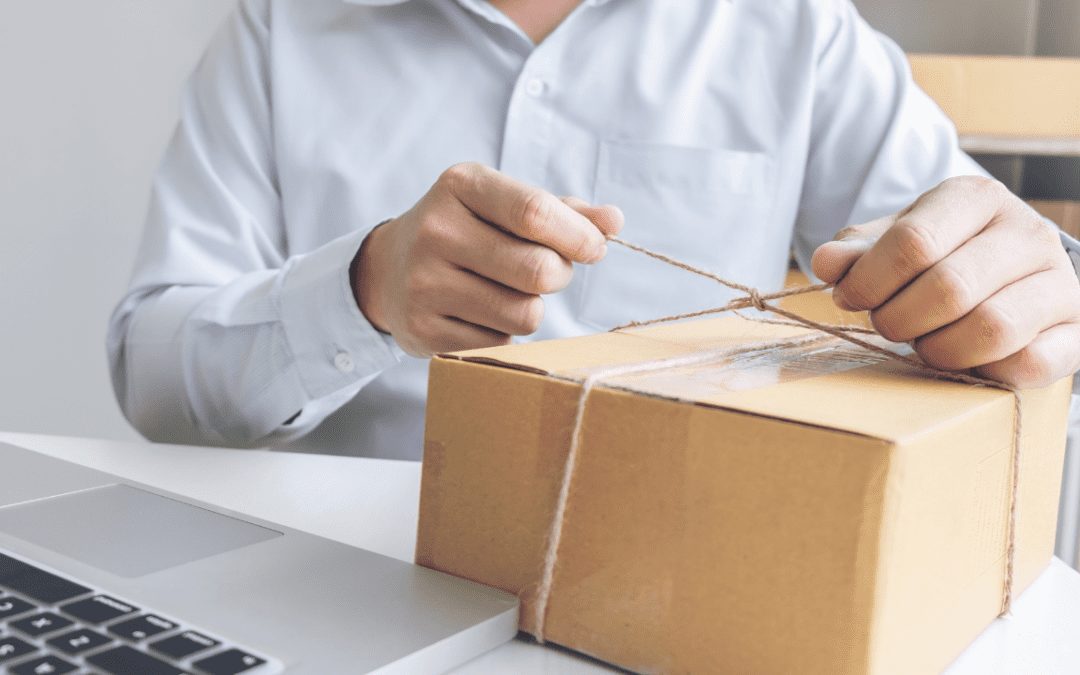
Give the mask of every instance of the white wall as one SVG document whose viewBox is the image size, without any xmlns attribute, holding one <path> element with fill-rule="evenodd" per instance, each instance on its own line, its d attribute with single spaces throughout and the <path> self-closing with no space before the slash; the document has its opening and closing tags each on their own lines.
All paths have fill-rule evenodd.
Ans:
<svg viewBox="0 0 1080 675">
<path fill-rule="evenodd" d="M 114 404 L 105 361 L 104 335 L 108 313 L 126 285 L 146 203 L 150 177 L 174 123 L 179 88 L 212 33 L 233 4 L 230 0 L 0 0 L 0 429 L 115 438 L 135 437 Z"/>
</svg>

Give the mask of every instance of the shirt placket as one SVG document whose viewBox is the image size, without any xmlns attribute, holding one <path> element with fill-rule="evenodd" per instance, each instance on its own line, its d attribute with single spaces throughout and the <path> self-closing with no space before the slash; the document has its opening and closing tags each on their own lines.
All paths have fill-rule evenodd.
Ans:
<svg viewBox="0 0 1080 675">
<path fill-rule="evenodd" d="M 460 0 L 461 4 L 486 19 L 502 26 L 516 35 L 529 50 L 521 69 L 516 78 L 506 113 L 498 169 L 518 180 L 543 187 L 547 185 L 548 169 L 553 144 L 552 127 L 555 111 L 554 99 L 559 88 L 562 58 L 577 14 L 590 9 L 591 3 L 584 3 L 567 17 L 560 26 L 538 45 L 534 46 L 530 39 L 511 21 L 488 4 L 472 0 Z"/>
<path fill-rule="evenodd" d="M 543 186 L 547 181 L 547 170 L 552 144 L 551 132 L 553 112 L 551 102 L 552 90 L 557 84 L 550 54 L 555 51 L 545 44 L 535 49 L 526 61 L 516 81 L 507 111 L 500 160 L 500 170 L 522 181 Z"/>
</svg>

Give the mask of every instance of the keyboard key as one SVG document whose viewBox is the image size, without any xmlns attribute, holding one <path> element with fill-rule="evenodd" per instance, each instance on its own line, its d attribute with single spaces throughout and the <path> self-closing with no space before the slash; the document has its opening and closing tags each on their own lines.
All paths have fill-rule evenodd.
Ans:
<svg viewBox="0 0 1080 675">
<path fill-rule="evenodd" d="M 112 640 L 104 635 L 88 629 L 77 629 L 77 630 L 55 637 L 47 641 L 47 644 L 71 655 L 75 655 L 110 643 Z"/>
<path fill-rule="evenodd" d="M 11 557 L 0 553 L 0 585 L 44 603 L 57 603 L 90 592 L 90 589 L 50 573 Z"/>
<path fill-rule="evenodd" d="M 150 655 L 126 645 L 99 652 L 86 658 L 88 664 L 107 673 L 114 675 L 183 675 L 182 670 Z"/>
<path fill-rule="evenodd" d="M 56 656 L 50 655 L 45 656 L 30 660 L 9 668 L 9 671 L 15 675 L 58 675 L 76 670 L 77 666 Z"/>
<path fill-rule="evenodd" d="M 0 597 L 0 620 L 15 616 L 36 608 L 34 605 L 14 596 Z"/>
<path fill-rule="evenodd" d="M 195 653 L 219 645 L 218 641 L 193 631 L 185 631 L 185 632 L 160 640 L 149 645 L 150 649 L 172 658 L 179 659 Z"/>
<path fill-rule="evenodd" d="M 166 631 L 176 628 L 176 624 L 172 622 L 152 614 L 148 614 L 119 622 L 110 626 L 108 631 L 116 635 L 134 641 L 140 641 Z"/>
<path fill-rule="evenodd" d="M 72 621 L 51 612 L 39 612 L 39 613 L 14 621 L 9 624 L 12 628 L 32 637 L 43 635 L 57 631 L 72 625 Z"/>
<path fill-rule="evenodd" d="M 14 636 L 8 636 L 6 637 L 0 637 L 0 663 L 32 653 L 37 649 L 34 646 Z"/>
<path fill-rule="evenodd" d="M 74 602 L 60 607 L 61 611 L 76 618 L 92 624 L 100 624 L 137 611 L 138 608 L 105 595 L 98 595 Z"/>
<path fill-rule="evenodd" d="M 193 663 L 195 668 L 209 675 L 231 675 L 244 672 L 263 664 L 265 660 L 237 649 L 233 648 Z"/>
</svg>

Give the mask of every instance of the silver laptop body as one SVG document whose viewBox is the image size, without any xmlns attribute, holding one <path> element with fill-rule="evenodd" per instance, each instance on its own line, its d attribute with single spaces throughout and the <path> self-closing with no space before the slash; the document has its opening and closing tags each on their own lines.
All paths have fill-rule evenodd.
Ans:
<svg viewBox="0 0 1080 675">
<path fill-rule="evenodd" d="M 60 673 L 64 668 L 49 670 L 46 649 L 83 671 L 155 673 L 162 661 L 172 669 L 159 672 L 248 673 L 438 673 L 458 665 L 516 636 L 518 600 L 510 594 L 313 535 L 229 511 L 5 443 L 0 443 L 0 671 Z"/>
</svg>

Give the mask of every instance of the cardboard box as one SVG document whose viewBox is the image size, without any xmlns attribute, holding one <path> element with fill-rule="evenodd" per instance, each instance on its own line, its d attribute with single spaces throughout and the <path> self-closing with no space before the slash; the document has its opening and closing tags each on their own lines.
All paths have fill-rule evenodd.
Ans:
<svg viewBox="0 0 1080 675">
<path fill-rule="evenodd" d="M 596 386 L 588 400 L 546 624 L 546 639 L 635 671 L 662 673 L 930 673 L 946 667 L 998 613 L 1002 597 L 1013 426 L 1013 397 L 1006 391 L 937 380 L 843 343 L 825 341 L 702 366 L 662 371 Z M 431 363 L 417 563 L 517 593 L 523 598 L 521 629 L 533 632 L 534 599 L 584 377 L 599 368 L 809 335 L 802 329 L 725 318 L 439 356 Z M 1026 588 L 1050 560 L 1054 537 L 1070 382 L 1022 394 L 1022 472 L 1018 495 L 1016 590 Z"/>
<path fill-rule="evenodd" d="M 1028 203 L 1042 215 L 1054 222 L 1065 232 L 1074 237 L 1080 238 L 1080 202 L 1066 201 L 1033 200 Z"/>
<path fill-rule="evenodd" d="M 836 306 L 830 292 L 818 291 L 782 298 L 776 303 L 782 308 L 815 321 L 838 325 L 872 328 L 868 312 L 851 312 L 843 310 Z M 797 269 L 790 269 L 785 280 L 784 288 L 804 286 L 813 283 L 806 274 Z"/>
<path fill-rule="evenodd" d="M 994 56 L 958 56 L 914 54 L 909 56 L 915 80 L 938 104 L 954 122 L 960 134 L 974 135 L 1049 138 L 1080 137 L 1080 59 Z"/>
</svg>

